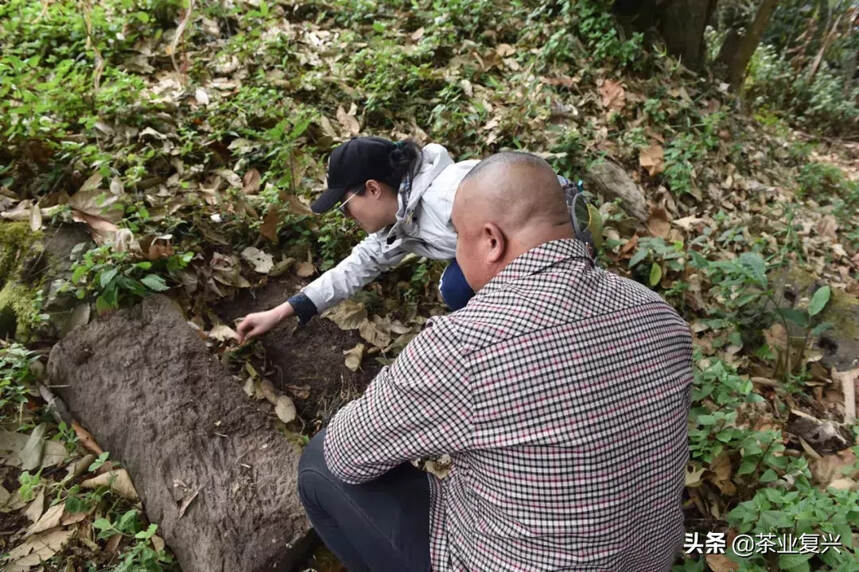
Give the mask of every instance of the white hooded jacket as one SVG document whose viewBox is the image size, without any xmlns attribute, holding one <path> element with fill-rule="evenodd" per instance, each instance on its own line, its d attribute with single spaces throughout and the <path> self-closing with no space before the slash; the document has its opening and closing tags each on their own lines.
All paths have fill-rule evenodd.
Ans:
<svg viewBox="0 0 859 572">
<path fill-rule="evenodd" d="M 340 301 L 350 297 L 382 272 L 395 266 L 409 253 L 441 260 L 452 260 L 455 256 L 457 237 L 450 220 L 454 196 L 461 180 L 479 161 L 473 160 L 454 163 L 446 149 L 439 144 L 429 144 L 422 149 L 419 168 L 412 182 L 411 189 L 405 201 L 401 192 L 398 196 L 399 205 L 396 222 L 391 226 L 369 235 L 353 249 L 349 256 L 305 287 L 296 299 L 303 294 L 315 307 L 316 312 L 320 313 Z"/>
</svg>

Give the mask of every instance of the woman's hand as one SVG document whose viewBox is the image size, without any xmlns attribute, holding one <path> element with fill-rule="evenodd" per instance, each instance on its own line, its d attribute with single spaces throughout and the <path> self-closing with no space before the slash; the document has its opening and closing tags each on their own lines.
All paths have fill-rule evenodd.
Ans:
<svg viewBox="0 0 859 572">
<path fill-rule="evenodd" d="M 293 315 L 294 311 L 291 305 L 287 302 L 281 305 L 266 311 L 249 314 L 243 318 L 237 328 L 238 340 L 240 344 L 244 343 L 247 339 L 262 335 L 276 326 L 283 320 Z"/>
</svg>

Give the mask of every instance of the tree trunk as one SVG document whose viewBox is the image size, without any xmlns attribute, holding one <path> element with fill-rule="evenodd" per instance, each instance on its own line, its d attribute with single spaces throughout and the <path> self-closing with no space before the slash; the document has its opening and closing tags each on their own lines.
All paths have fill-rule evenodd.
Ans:
<svg viewBox="0 0 859 572">
<path fill-rule="evenodd" d="M 839 14 L 831 28 L 824 38 L 817 54 L 813 61 L 808 73 L 807 80 L 810 84 L 816 74 L 823 60 L 826 51 L 832 43 L 836 36 L 839 24 L 841 20 L 842 14 Z"/>
<path fill-rule="evenodd" d="M 622 22 L 639 30 L 657 29 L 664 40 L 670 53 L 680 58 L 686 67 L 696 71 L 701 71 L 706 63 L 706 52 L 704 38 L 704 31 L 717 4 L 717 0 L 645 0 L 641 1 L 629 0 L 617 0 L 613 8 Z"/>
<path fill-rule="evenodd" d="M 309 526 L 297 494 L 297 467 L 300 450 L 272 427 L 272 417 L 255 406 L 186 321 L 179 309 L 165 296 L 151 296 L 138 305 L 76 329 L 51 350 L 48 375 L 74 417 L 93 433 L 100 445 L 128 469 L 148 515 L 175 554 L 184 572 L 243 572 L 291 570 L 303 555 Z"/>
<path fill-rule="evenodd" d="M 844 89 L 844 97 L 849 99 L 852 95 L 853 85 L 857 67 L 857 49 L 846 51 L 842 63 L 842 69 Z"/>
<path fill-rule="evenodd" d="M 731 30 L 725 40 L 719 53 L 718 62 L 724 67 L 726 79 L 734 91 L 738 90 L 744 80 L 747 66 L 758 45 L 779 0 L 763 0 L 757 11 L 754 19 L 744 35 L 740 36 L 735 30 Z"/>
</svg>

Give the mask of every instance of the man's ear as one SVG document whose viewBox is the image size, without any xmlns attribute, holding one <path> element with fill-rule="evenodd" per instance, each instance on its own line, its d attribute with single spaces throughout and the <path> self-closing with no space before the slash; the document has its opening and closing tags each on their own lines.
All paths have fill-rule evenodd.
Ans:
<svg viewBox="0 0 859 572">
<path fill-rule="evenodd" d="M 498 225 L 490 222 L 484 225 L 481 239 L 485 241 L 487 256 L 487 262 L 493 264 L 503 260 L 506 252 L 507 240 L 505 235 Z"/>
</svg>

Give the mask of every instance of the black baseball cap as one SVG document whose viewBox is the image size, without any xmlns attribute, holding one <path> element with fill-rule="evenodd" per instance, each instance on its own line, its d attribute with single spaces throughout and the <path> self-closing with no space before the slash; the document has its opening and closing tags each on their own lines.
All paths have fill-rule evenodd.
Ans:
<svg viewBox="0 0 859 572">
<path fill-rule="evenodd" d="M 352 189 L 371 179 L 387 182 L 391 175 L 390 153 L 396 146 L 392 141 L 379 137 L 368 136 L 353 138 L 336 147 L 330 155 L 327 172 L 327 188 L 311 205 L 311 210 L 315 213 L 320 214 L 330 209 L 342 199 L 347 190 Z"/>
</svg>

